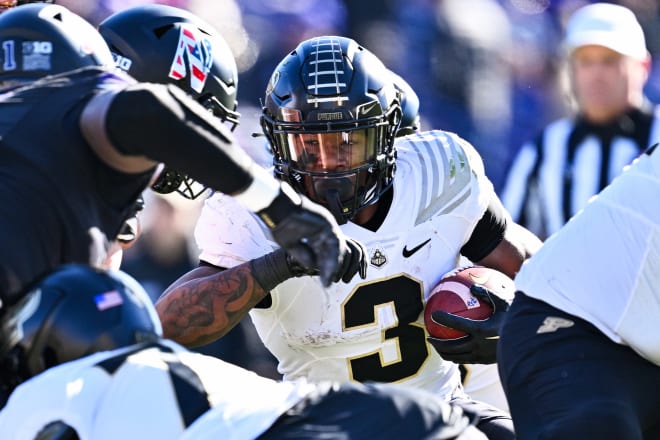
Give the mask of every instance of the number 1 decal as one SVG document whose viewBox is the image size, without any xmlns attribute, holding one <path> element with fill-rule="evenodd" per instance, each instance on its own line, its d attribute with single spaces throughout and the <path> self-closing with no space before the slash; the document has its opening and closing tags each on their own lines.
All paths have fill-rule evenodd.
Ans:
<svg viewBox="0 0 660 440">
<path fill-rule="evenodd" d="M 15 58 L 15 44 L 14 40 L 7 40 L 2 42 L 2 48 L 4 53 L 4 57 L 3 70 L 8 71 L 17 69 Z"/>
</svg>

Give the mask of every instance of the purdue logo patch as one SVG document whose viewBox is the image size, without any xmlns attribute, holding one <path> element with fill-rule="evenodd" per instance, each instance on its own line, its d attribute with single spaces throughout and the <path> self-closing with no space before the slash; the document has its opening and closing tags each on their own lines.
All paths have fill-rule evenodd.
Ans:
<svg viewBox="0 0 660 440">
<path fill-rule="evenodd" d="M 376 249 L 371 257 L 370 264 L 376 267 L 380 267 L 387 263 L 387 257 L 382 253 L 380 249 Z"/>
</svg>

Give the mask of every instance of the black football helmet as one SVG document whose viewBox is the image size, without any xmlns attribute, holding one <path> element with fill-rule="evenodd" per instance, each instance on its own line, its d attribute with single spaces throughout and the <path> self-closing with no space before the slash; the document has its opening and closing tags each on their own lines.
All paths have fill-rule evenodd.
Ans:
<svg viewBox="0 0 660 440">
<path fill-rule="evenodd" d="M 272 75 L 267 88 L 261 119 L 263 130 L 272 147 L 276 174 L 313 200 L 328 207 L 339 223 L 344 223 L 361 209 L 374 203 L 391 186 L 395 167 L 394 139 L 400 125 L 402 112 L 399 100 L 401 95 L 394 83 L 392 74 L 375 55 L 351 39 L 337 36 L 323 36 L 306 40 L 280 62 Z"/>
<path fill-rule="evenodd" d="M 34 3 L 12 8 L 0 15 L 0 39 L 3 49 L 0 53 L 0 82 L 13 81 L 29 81 L 48 75 L 61 73 L 89 66 L 113 66 L 112 56 L 107 46 L 95 28 L 81 17 L 62 6 L 48 3 Z"/>
<path fill-rule="evenodd" d="M 396 136 L 399 137 L 418 132 L 421 126 L 419 112 L 420 102 L 418 96 L 412 88 L 402 77 L 391 71 L 395 87 L 399 93 L 399 98 L 402 113 L 400 126 L 397 132 Z"/>
<path fill-rule="evenodd" d="M 101 271 L 82 265 L 66 265 L 59 268 L 40 281 L 21 302 L 6 310 L 2 317 L 0 337 L 0 383 L 5 394 L 9 392 L 19 384 L 51 367 L 89 355 L 96 352 L 114 349 L 142 342 L 157 340 L 162 334 L 162 327 L 150 298 L 141 286 L 131 276 L 119 271 Z"/>
<path fill-rule="evenodd" d="M 236 111 L 237 105 L 236 97 L 238 81 L 237 68 L 232 52 L 223 38 L 213 27 L 190 12 L 175 7 L 151 4 L 127 8 L 110 16 L 99 24 L 99 31 L 111 49 L 117 65 L 139 81 L 174 84 L 191 95 L 206 108 L 223 121 L 228 122 L 233 130 L 239 122 L 240 114 Z M 194 199 L 204 192 L 205 188 L 186 175 L 166 167 L 151 188 L 155 191 L 164 194 L 177 191 L 186 198 Z"/>
</svg>

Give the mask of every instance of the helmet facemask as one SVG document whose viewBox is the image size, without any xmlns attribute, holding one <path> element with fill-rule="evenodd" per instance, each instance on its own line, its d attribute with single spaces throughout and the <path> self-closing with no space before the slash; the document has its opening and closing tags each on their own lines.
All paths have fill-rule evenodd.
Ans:
<svg viewBox="0 0 660 440">
<path fill-rule="evenodd" d="M 284 111 L 281 119 L 287 122 L 272 121 L 272 143 L 275 156 L 275 171 L 282 180 L 286 180 L 300 192 L 316 202 L 326 206 L 335 216 L 340 223 L 344 223 L 355 215 L 359 210 L 376 202 L 381 194 L 391 185 L 394 160 L 391 131 L 392 121 L 400 120 L 400 110 L 394 106 L 388 115 L 370 117 L 348 123 L 343 122 L 300 125 L 298 120 L 300 116 L 298 112 Z"/>
</svg>

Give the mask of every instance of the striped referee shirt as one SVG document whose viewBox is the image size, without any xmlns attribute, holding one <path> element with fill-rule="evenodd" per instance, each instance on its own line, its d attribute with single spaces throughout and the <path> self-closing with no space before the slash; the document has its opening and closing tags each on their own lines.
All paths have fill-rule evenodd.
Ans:
<svg viewBox="0 0 660 440">
<path fill-rule="evenodd" d="M 534 141 L 525 144 L 515 158 L 502 193 L 502 201 L 514 220 L 544 239 L 554 233 L 576 213 L 586 205 L 590 198 L 599 192 L 644 150 L 660 140 L 660 109 L 649 104 L 642 109 L 630 110 L 614 121 L 604 125 L 595 125 L 579 117 L 560 119 L 548 125 Z"/>
</svg>

